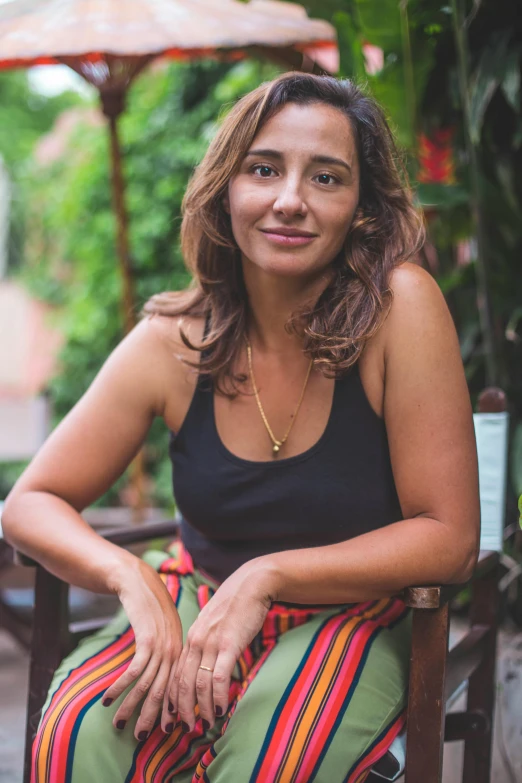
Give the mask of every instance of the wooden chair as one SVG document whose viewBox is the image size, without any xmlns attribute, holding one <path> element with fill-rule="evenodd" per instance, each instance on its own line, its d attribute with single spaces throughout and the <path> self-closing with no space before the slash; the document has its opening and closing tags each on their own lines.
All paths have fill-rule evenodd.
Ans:
<svg viewBox="0 0 522 783">
<path fill-rule="evenodd" d="M 379 783 L 383 780 L 397 780 L 404 770 L 406 783 L 441 783 L 443 741 L 465 740 L 465 751 L 462 783 L 489 783 L 490 777 L 495 688 L 496 650 L 499 603 L 500 551 L 482 550 L 473 576 L 469 633 L 448 652 L 449 630 L 449 608 L 451 599 L 463 590 L 464 584 L 408 587 L 400 595 L 412 610 L 412 634 L 409 693 L 406 730 L 386 755 L 374 765 L 366 783 Z M 29 783 L 31 750 L 42 708 L 54 672 L 62 659 L 81 639 L 104 625 L 106 620 L 70 624 L 68 618 L 68 585 L 26 558 L 18 556 L 19 562 L 36 566 L 35 593 L 26 733 L 24 783 Z M 108 540 L 123 546 L 158 538 L 175 538 L 178 524 L 174 521 L 125 529 L 100 531 Z M 481 395 L 478 416 L 505 412 L 505 396 L 500 389 L 488 389 Z M 462 712 L 446 714 L 448 699 L 467 681 L 468 685 L 467 710 Z M 506 530 L 506 537 L 519 528 L 514 525 Z"/>
</svg>

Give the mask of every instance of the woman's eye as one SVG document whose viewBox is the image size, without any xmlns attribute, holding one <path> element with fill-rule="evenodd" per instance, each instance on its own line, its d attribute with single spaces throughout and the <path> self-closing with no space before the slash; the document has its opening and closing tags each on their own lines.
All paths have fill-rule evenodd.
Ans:
<svg viewBox="0 0 522 783">
<path fill-rule="evenodd" d="M 338 182 L 337 178 L 330 174 L 323 173 L 316 176 L 321 180 L 320 184 L 324 184 L 326 185 L 330 184 L 334 184 Z M 324 180 L 330 180 L 330 182 Z"/>
<path fill-rule="evenodd" d="M 258 165 L 253 166 L 251 170 L 254 172 L 259 171 L 259 175 L 263 178 L 268 178 L 273 170 L 270 166 L 261 164 L 256 164 Z"/>
</svg>

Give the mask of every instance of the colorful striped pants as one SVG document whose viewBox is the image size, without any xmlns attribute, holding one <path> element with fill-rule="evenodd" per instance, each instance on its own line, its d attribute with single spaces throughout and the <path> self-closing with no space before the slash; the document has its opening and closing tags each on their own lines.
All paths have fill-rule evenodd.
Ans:
<svg viewBox="0 0 522 783">
<path fill-rule="evenodd" d="M 122 609 L 108 627 L 85 640 L 64 660 L 54 676 L 33 749 L 32 783 L 251 783 L 362 783 L 404 725 L 408 678 L 411 613 L 398 598 L 331 606 L 296 606 L 274 603 L 261 630 L 236 664 L 227 713 L 206 733 L 198 716 L 193 732 L 184 734 L 178 722 L 170 735 L 164 734 L 158 724 L 143 743 L 132 736 L 137 713 L 122 732 L 112 727 L 112 718 L 122 698 L 107 709 L 100 704 L 104 692 L 129 664 L 134 652 L 134 636 Z M 191 558 L 178 542 L 166 553 L 150 553 L 180 613 L 184 637 L 200 611 L 219 586 L 192 565 Z"/>
</svg>

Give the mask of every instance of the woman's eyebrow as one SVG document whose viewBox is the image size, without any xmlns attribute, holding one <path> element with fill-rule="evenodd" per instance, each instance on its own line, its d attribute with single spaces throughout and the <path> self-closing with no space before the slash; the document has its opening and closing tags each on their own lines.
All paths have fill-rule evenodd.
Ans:
<svg viewBox="0 0 522 783">
<path fill-rule="evenodd" d="M 339 165 L 347 169 L 351 173 L 352 169 L 348 163 L 341 159 L 334 157 L 322 155 L 315 155 L 310 158 L 312 162 L 315 162 L 332 165 Z M 281 159 L 285 156 L 279 151 L 271 149 L 254 149 L 248 151 L 244 157 L 253 156 L 259 156 L 272 157 L 277 159 Z"/>
</svg>

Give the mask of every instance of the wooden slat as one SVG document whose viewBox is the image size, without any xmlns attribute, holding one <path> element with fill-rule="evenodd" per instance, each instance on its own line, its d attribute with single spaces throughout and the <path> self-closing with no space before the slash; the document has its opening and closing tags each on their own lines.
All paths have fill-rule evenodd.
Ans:
<svg viewBox="0 0 522 783">
<path fill-rule="evenodd" d="M 411 587 L 405 588 L 401 596 L 408 607 L 416 609 L 435 609 L 439 608 L 450 601 L 454 597 L 463 590 L 466 583 L 454 585 L 422 586 Z"/>
<path fill-rule="evenodd" d="M 489 720 L 482 712 L 476 711 L 469 711 L 465 712 L 451 713 L 446 715 L 445 728 L 445 741 L 450 742 L 466 740 L 486 735 L 490 728 Z"/>
<path fill-rule="evenodd" d="M 433 611 L 413 610 L 412 638 L 408 703 L 407 712 L 407 761 L 405 773 L 405 783 L 441 783 L 443 743 L 445 718 L 445 700 L 441 697 L 444 691 L 445 671 L 449 632 L 449 607 L 447 603 L 439 609 Z"/>
<path fill-rule="evenodd" d="M 174 520 L 168 520 L 163 522 L 142 525 L 133 527 L 115 528 L 97 531 L 105 539 L 121 546 L 126 546 L 147 541 L 157 538 L 165 538 L 177 535 L 178 531 L 178 523 Z"/>
<path fill-rule="evenodd" d="M 24 771 L 24 781 L 29 781 L 30 775 L 32 743 L 35 735 L 44 703 L 55 671 L 68 650 L 68 585 L 41 567 L 37 567 L 35 577 L 35 604 L 34 609 L 29 684 Z"/>
<path fill-rule="evenodd" d="M 491 630 L 488 625 L 475 625 L 468 632 L 448 653 L 445 688 L 445 700 L 449 698 L 461 683 L 469 678 L 481 663 L 485 653 L 487 637 Z"/>
<path fill-rule="evenodd" d="M 471 628 L 485 624 L 491 631 L 482 639 L 483 651 L 482 660 L 469 679 L 467 706 L 468 710 L 485 714 L 489 721 L 490 727 L 488 732 L 482 736 L 467 738 L 465 745 L 462 783 L 489 783 L 491 771 L 493 727 L 496 690 L 496 652 L 500 605 L 500 596 L 498 588 L 500 566 L 497 558 L 497 564 L 480 578 L 474 581 L 470 616 Z"/>
</svg>

